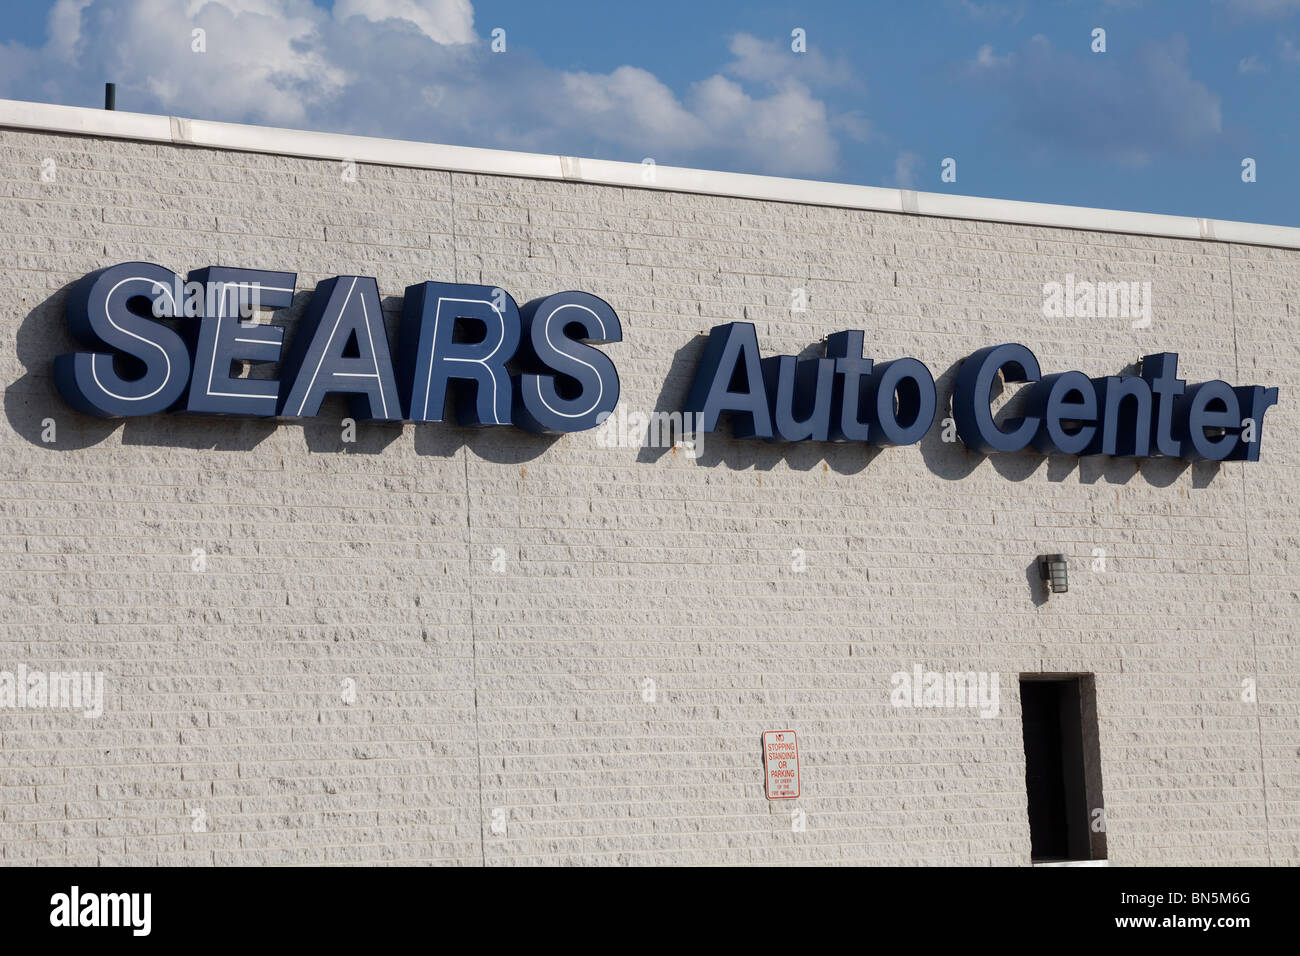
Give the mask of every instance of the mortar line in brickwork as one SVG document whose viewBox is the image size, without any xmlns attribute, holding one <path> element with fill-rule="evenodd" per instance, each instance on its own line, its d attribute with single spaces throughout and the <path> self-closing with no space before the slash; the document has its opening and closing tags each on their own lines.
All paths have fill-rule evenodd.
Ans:
<svg viewBox="0 0 1300 956">
<path fill-rule="evenodd" d="M 467 533 L 467 586 L 471 639 L 471 674 L 473 698 L 476 762 L 476 777 L 478 792 L 480 847 L 481 865 L 486 866 L 482 755 L 479 713 L 477 668 L 477 633 L 474 609 L 472 518 L 471 509 L 471 489 L 468 464 L 468 443 L 462 445 Z M 451 208 L 450 223 L 453 257 L 453 275 L 455 283 L 462 281 L 459 269 L 456 236 L 456 216 L 455 173 L 450 173 L 448 177 Z"/>
<path fill-rule="evenodd" d="M 483 777 L 478 697 L 477 662 L 477 634 L 474 605 L 472 521 L 470 499 L 470 485 L 468 465 L 468 444 L 463 444 L 462 449 L 465 482 L 467 537 L 467 585 L 471 638 L 471 673 L 473 696 L 476 761 L 476 777 L 478 788 L 480 847 L 481 864 L 486 867 L 484 828 Z"/>
<path fill-rule="evenodd" d="M 1258 683 L 1260 676 L 1257 629 L 1255 623 L 1254 583 L 1252 570 L 1249 513 L 1249 496 L 1247 492 L 1247 469 L 1241 467 L 1242 480 L 1243 522 L 1246 556 L 1246 568 L 1251 637 L 1256 687 L 1255 707 L 1260 764 L 1261 785 L 1265 830 L 1265 845 L 1268 862 L 1272 866 L 1271 828 L 1270 824 L 1266 761 L 1262 729 L 1261 703 L 1259 699 Z M 1232 243 L 1227 244 L 1230 295 L 1229 299 L 1234 351 L 1234 374 L 1239 381 L 1240 367 L 1237 333 L 1237 314 L 1235 304 L 1235 284 Z"/>
</svg>

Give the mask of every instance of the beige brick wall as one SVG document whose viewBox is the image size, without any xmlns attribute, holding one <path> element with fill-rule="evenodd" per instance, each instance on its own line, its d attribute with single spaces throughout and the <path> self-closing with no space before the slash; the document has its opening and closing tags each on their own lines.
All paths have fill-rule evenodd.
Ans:
<svg viewBox="0 0 1300 956">
<path fill-rule="evenodd" d="M 1295 864 L 1300 857 L 1300 601 L 1296 597 L 1300 251 L 372 166 L 346 184 L 336 162 L 0 130 L 0 668 L 103 671 L 107 710 L 95 721 L 59 710 L 0 710 L 0 863 L 31 863 L 1028 863 L 1029 843 L 1017 674 L 1044 671 L 1096 673 L 1110 860 L 1120 864 Z M 337 399 L 305 425 L 160 416 L 105 423 L 69 411 L 51 387 L 52 357 L 72 349 L 61 311 L 69 283 L 89 271 L 135 258 L 182 272 L 214 263 L 297 272 L 300 292 L 335 274 L 376 275 L 392 331 L 406 284 L 429 279 L 501 285 L 519 301 L 574 287 L 605 297 L 623 319 L 625 341 L 611 347 L 628 411 L 678 410 L 709 327 L 736 319 L 755 322 L 765 354 L 803 352 L 834 330 L 864 328 L 869 358 L 919 357 L 935 372 L 944 409 L 959 361 L 979 347 L 1012 340 L 1029 345 L 1047 370 L 1117 374 L 1147 351 L 1178 351 L 1183 378 L 1279 386 L 1282 401 L 1266 418 L 1262 461 L 1251 465 L 974 455 L 932 433 L 912 448 L 748 444 L 710 435 L 699 461 L 677 451 L 599 448 L 592 432 L 551 441 L 511 429 L 362 426 L 355 445 L 341 443 Z M 1154 321 L 1043 319 L 1041 286 L 1066 276 L 1152 282 Z M 920 662 L 926 669 L 998 672 L 1001 714 L 892 708 L 890 675 Z M 799 733 L 806 831 L 792 832 L 789 801 L 765 800 L 760 735 L 781 728 Z M 1029 563 L 1048 550 L 1070 555 L 1071 592 L 1036 602 Z M 808 312 L 789 310 L 794 287 L 808 290 Z M 1242 702 L 1243 679 L 1258 680 L 1258 703 Z M 43 419 L 57 421 L 57 443 L 41 442 Z M 207 571 L 190 570 L 194 548 L 207 552 Z"/>
</svg>

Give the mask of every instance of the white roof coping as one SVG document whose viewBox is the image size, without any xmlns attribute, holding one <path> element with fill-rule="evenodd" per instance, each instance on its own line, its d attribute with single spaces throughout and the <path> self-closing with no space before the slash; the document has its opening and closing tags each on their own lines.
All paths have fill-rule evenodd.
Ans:
<svg viewBox="0 0 1300 956">
<path fill-rule="evenodd" d="M 642 164 L 287 129 L 0 99 L 0 127 L 167 143 L 241 151 L 405 167 L 565 181 L 983 221 L 1295 248 L 1300 248 L 1300 228 L 1293 227 L 1007 200 L 656 165 L 653 182 L 644 181 Z"/>
</svg>

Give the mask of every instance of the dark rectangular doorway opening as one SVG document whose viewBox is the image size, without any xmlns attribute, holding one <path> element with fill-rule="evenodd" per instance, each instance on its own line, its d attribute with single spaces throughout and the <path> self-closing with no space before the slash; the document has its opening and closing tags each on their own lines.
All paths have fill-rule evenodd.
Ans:
<svg viewBox="0 0 1300 956">
<path fill-rule="evenodd" d="M 1053 675 L 1021 674 L 1020 681 L 1032 863 L 1106 860 L 1106 841 L 1096 709 L 1095 682 L 1092 675 Z"/>
</svg>

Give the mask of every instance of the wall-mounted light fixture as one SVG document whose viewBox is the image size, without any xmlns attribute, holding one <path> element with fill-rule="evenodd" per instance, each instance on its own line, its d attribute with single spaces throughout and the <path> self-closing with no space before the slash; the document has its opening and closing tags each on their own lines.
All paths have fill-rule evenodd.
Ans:
<svg viewBox="0 0 1300 956">
<path fill-rule="evenodd" d="M 1067 559 L 1064 554 L 1053 554 L 1049 555 L 1040 555 L 1038 559 L 1041 579 L 1050 583 L 1050 590 L 1054 593 L 1063 593 L 1068 592 L 1068 568 Z"/>
</svg>

